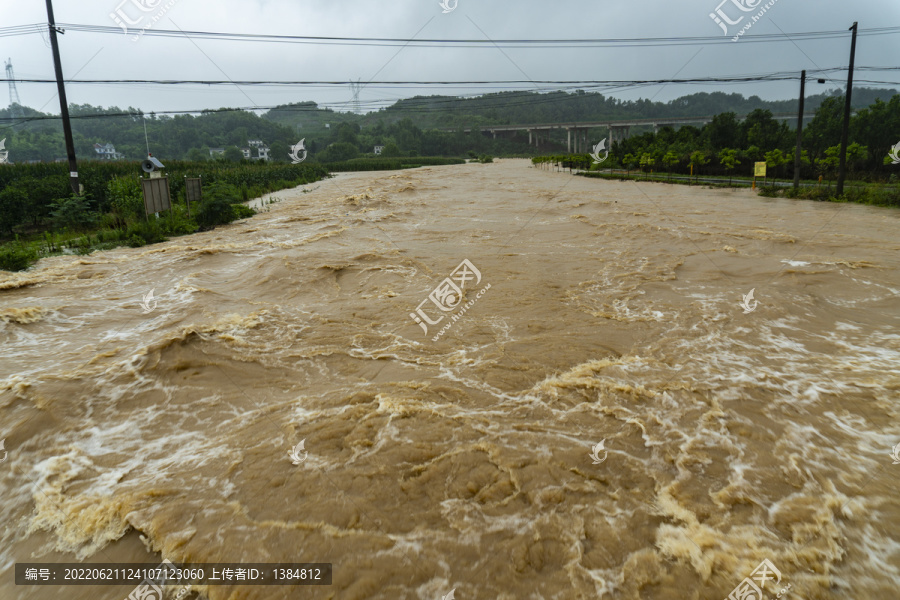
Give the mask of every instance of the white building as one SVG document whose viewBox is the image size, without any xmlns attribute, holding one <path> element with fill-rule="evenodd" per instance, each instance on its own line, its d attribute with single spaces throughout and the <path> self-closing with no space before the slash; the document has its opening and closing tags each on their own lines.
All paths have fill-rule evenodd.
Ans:
<svg viewBox="0 0 900 600">
<path fill-rule="evenodd" d="M 376 155 L 380 155 L 385 147 L 382 145 L 377 145 L 375 146 L 374 147 L 374 154 Z"/>
<path fill-rule="evenodd" d="M 103 160 L 115 160 L 124 158 L 124 154 L 116 152 L 115 148 L 112 143 L 103 144 L 95 143 L 93 146 L 98 159 Z"/>
<path fill-rule="evenodd" d="M 256 139 L 254 140 L 248 140 L 248 148 L 242 148 L 245 158 L 255 160 L 269 160 L 269 148 L 262 140 Z M 256 157 L 252 156 L 252 149 L 256 150 L 257 154 Z"/>
</svg>

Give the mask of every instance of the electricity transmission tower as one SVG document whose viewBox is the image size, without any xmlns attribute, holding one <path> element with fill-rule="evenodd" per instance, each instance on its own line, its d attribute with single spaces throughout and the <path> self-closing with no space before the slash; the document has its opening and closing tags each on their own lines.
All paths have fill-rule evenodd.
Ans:
<svg viewBox="0 0 900 600">
<path fill-rule="evenodd" d="M 350 81 L 350 85 L 353 96 L 351 101 L 352 111 L 357 114 L 361 114 L 359 95 L 361 88 L 360 80 L 358 79 L 356 82 Z"/>
<path fill-rule="evenodd" d="M 5 63 L 6 77 L 9 83 L 10 107 L 11 116 L 14 118 L 21 116 L 21 109 L 20 111 L 21 101 L 16 86 L 13 68 L 11 61 L 11 58 Z"/>
</svg>

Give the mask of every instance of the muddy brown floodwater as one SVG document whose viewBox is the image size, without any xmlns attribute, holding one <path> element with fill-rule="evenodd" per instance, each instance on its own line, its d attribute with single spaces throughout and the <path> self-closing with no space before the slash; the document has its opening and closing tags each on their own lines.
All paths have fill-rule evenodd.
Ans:
<svg viewBox="0 0 900 600">
<path fill-rule="evenodd" d="M 28 273 L 0 273 L 0 428 L 9 458 L 0 465 L 0 597 L 12 599 L 122 600 L 132 588 L 13 586 L 14 562 L 331 562 L 335 570 L 331 587 L 205 587 L 194 590 L 209 599 L 424 599 L 553 599 L 724 599 L 767 559 L 781 577 L 761 582 L 767 598 L 819 599 L 895 599 L 900 581 L 900 468 L 889 455 L 900 439 L 900 212 L 883 208 L 756 197 L 753 192 L 589 179 L 531 167 L 525 159 L 347 175 L 274 194 L 282 199 L 251 219 L 153 246 L 45 259 Z M 302 440 L 308 455 L 296 466 L 287 453 Z"/>
</svg>

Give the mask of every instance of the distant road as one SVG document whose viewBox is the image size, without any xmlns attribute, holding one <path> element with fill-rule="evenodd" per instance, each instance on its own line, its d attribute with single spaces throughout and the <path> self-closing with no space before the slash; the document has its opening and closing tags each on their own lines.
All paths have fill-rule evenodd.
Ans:
<svg viewBox="0 0 900 600">
<path fill-rule="evenodd" d="M 645 180 L 651 182 L 657 182 L 664 183 L 669 180 L 676 181 L 692 181 L 698 183 L 727 184 L 727 181 L 720 178 L 704 177 L 695 177 L 678 175 L 674 175 L 670 177 L 665 177 L 658 174 L 653 174 L 655 177 Z M 763 186 L 790 187 L 794 186 L 792 180 L 775 180 L 769 181 L 757 179 L 757 187 Z M 752 180 L 741 178 L 736 178 L 731 181 L 731 186 L 752 187 Z M 801 181 L 799 186 L 806 187 L 828 186 L 827 183 L 820 184 L 813 182 L 805 182 Z M 604 170 L 598 172 L 608 174 L 626 174 L 626 170 Z M 866 187 L 863 185 L 846 183 L 844 187 Z M 573 170 L 573 175 L 584 171 Z M 897 186 L 887 186 L 888 189 L 895 189 Z M 641 179 L 636 179 L 636 181 L 641 181 Z"/>
</svg>

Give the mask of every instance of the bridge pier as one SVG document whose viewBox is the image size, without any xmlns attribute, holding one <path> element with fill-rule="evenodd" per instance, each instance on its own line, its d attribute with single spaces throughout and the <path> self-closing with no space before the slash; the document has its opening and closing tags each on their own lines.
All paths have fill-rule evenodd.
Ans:
<svg viewBox="0 0 900 600">
<path fill-rule="evenodd" d="M 567 153 L 571 153 L 572 133 L 572 132 L 571 128 L 566 128 L 567 132 Z"/>
<path fill-rule="evenodd" d="M 630 126 L 622 126 L 608 125 L 609 132 L 609 136 L 610 140 L 609 148 L 614 143 L 622 141 L 628 138 L 630 134 Z"/>
</svg>

